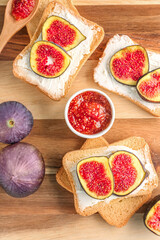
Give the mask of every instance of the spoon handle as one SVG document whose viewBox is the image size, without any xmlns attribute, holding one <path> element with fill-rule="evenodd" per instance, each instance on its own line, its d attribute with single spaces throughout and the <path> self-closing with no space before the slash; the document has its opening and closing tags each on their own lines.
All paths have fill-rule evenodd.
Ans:
<svg viewBox="0 0 160 240">
<path fill-rule="evenodd" d="M 6 44 L 13 35 L 15 31 L 14 29 L 13 29 L 8 25 L 4 23 L 4 24 L 0 37 L 0 54 L 1 52 L 5 46 Z"/>
</svg>

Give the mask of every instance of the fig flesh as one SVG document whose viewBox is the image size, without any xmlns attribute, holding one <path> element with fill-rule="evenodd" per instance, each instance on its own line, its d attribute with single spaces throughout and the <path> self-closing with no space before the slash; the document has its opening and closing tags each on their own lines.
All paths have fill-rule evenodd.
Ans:
<svg viewBox="0 0 160 240">
<path fill-rule="evenodd" d="M 127 85 L 134 86 L 136 85 L 138 80 L 145 74 L 148 72 L 149 66 L 148 56 L 146 50 L 142 47 L 138 45 L 133 45 L 135 46 L 129 46 L 120 50 L 113 55 L 110 61 L 110 70 L 113 77 L 119 82 Z"/>
<path fill-rule="evenodd" d="M 71 61 L 71 57 L 60 47 L 50 42 L 44 41 L 38 41 L 32 46 L 30 54 L 30 65 L 33 71 L 39 75 L 43 77 L 50 78 L 54 78 L 58 77 L 64 73 L 68 67 Z"/>
<path fill-rule="evenodd" d="M 151 231 L 157 235 L 159 235 L 160 237 L 160 195 L 159 195 L 155 197 L 150 203 L 148 208 L 147 209 L 145 214 L 144 215 L 144 222 L 146 227 Z"/>
<path fill-rule="evenodd" d="M 160 69 L 153 70 L 155 71 L 150 72 L 141 78 L 139 80 L 136 87 L 138 92 L 142 98 L 143 99 L 148 101 L 151 102 L 159 103 L 160 101 Z"/>
<path fill-rule="evenodd" d="M 113 193 L 114 187 L 113 175 L 112 174 L 107 157 L 92 157 L 80 161 L 77 165 L 77 174 L 81 185 L 87 194 L 93 198 L 100 199 L 104 199 L 108 197 Z"/>
<path fill-rule="evenodd" d="M 129 194 L 133 191 L 141 184 L 145 177 L 145 172 L 142 166 L 142 165 L 137 157 L 131 153 L 124 151 L 118 151 L 116 152 L 110 156 L 109 161 L 110 166 L 113 174 L 115 187 L 114 188 L 114 194 L 120 196 L 124 196 Z"/>
<path fill-rule="evenodd" d="M 45 172 L 45 167 L 43 158 L 39 150 L 32 145 L 25 143 L 15 143 L 17 144 L 10 145 L 4 148 L 0 153 L 0 184 L 2 187 L 10 196 L 20 198 L 25 197 L 35 192 L 40 186 L 43 180 Z"/>
<path fill-rule="evenodd" d="M 68 51 L 74 48 L 78 45 L 84 40 L 87 38 L 73 25 L 69 23 L 69 22 L 62 18 L 57 16 L 50 16 L 45 22 L 42 29 L 42 39 L 45 40 L 55 43 L 62 47 L 67 51 Z"/>
<path fill-rule="evenodd" d="M 33 126 L 33 117 L 30 111 L 22 104 L 18 102 L 13 101 L 9 101 L 0 104 L 0 142 L 11 144 L 12 143 L 18 142 L 27 136 L 30 132 Z"/>
</svg>

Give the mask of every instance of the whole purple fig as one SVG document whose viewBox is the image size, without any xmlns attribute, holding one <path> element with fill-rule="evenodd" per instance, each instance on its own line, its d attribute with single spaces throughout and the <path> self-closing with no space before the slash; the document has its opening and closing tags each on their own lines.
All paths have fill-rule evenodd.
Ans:
<svg viewBox="0 0 160 240">
<path fill-rule="evenodd" d="M 43 158 L 41 154 L 37 148 L 30 144 L 24 143 L 17 143 L 8 146 L 1 150 L 0 155 L 0 184 L 5 191 L 11 196 L 20 198 L 25 197 L 35 192 L 40 186 L 44 178 L 45 172 L 45 166 Z"/>
<path fill-rule="evenodd" d="M 30 111 L 22 104 L 18 102 L 14 101 L 7 101 L 9 102 L 4 102 L 0 104 L 0 142 L 7 143 L 9 144 L 19 142 L 29 134 L 33 126 L 33 117 Z"/>
</svg>

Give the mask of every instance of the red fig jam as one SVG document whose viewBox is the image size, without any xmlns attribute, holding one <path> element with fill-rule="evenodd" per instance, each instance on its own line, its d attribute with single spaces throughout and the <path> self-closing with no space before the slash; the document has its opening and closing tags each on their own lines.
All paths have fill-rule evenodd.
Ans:
<svg viewBox="0 0 160 240">
<path fill-rule="evenodd" d="M 17 20 L 19 20 L 27 18 L 31 13 L 32 12 L 35 5 L 35 0 L 13 0 L 12 11 L 12 16 Z"/>
<path fill-rule="evenodd" d="M 112 112 L 110 104 L 106 97 L 99 93 L 92 91 L 86 91 L 76 96 L 71 102 L 69 106 L 68 113 L 68 118 L 70 123 L 75 130 L 83 134 L 85 134 L 92 135 L 100 132 L 108 127 L 112 118 Z"/>
</svg>

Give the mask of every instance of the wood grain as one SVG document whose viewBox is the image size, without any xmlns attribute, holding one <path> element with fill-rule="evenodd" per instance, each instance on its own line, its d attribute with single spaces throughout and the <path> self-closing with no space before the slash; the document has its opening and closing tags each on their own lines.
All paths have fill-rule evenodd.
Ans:
<svg viewBox="0 0 160 240">
<path fill-rule="evenodd" d="M 52 101 L 34 87 L 33 87 L 22 81 L 13 77 L 12 70 L 12 63 L 9 61 L 14 59 L 19 52 L 30 42 L 25 28 L 23 29 L 12 38 L 7 45 L 0 56 L 0 70 L 3 81 L 0 81 L 1 97 L 1 101 L 11 100 L 16 100 L 22 102 L 29 107 L 29 108 L 33 113 L 34 117 L 38 119 L 62 119 L 65 105 L 69 97 L 78 90 L 89 87 L 101 89 L 93 81 L 93 69 L 96 65 L 100 56 L 101 56 L 108 39 L 117 33 L 123 34 L 127 34 L 136 41 L 144 46 L 157 51 L 160 49 L 160 44 L 159 40 L 160 36 L 160 5 L 142 6 L 135 5 L 133 6 L 128 5 L 118 6 L 111 6 L 78 6 L 79 12 L 85 17 L 103 26 L 105 30 L 105 37 L 103 41 L 81 70 L 73 84 L 69 94 L 59 102 Z M 153 116 L 129 101 L 121 97 L 106 91 L 113 101 L 115 105 L 117 118 L 152 118 Z M 2 27 L 4 7 L 0 7 L 0 27 Z"/>
<path fill-rule="evenodd" d="M 0 61 L 0 71 L 1 75 L 0 88 L 1 97 L 0 100 L 1 102 L 9 100 L 14 100 L 22 102 L 25 105 L 32 111 L 34 118 L 39 119 L 64 119 L 64 111 L 65 105 L 70 96 L 77 91 L 89 87 L 94 88 L 101 89 L 93 80 L 93 68 L 96 66 L 97 62 L 96 60 L 89 60 L 81 70 L 74 82 L 69 92 L 66 97 L 57 102 L 52 100 L 43 94 L 36 88 L 14 77 L 12 71 L 12 62 L 4 61 Z M 116 110 L 116 118 L 153 118 L 153 116 L 126 99 L 115 94 L 109 92 L 105 90 L 102 91 L 106 92 L 110 96 L 115 106 Z"/>
<path fill-rule="evenodd" d="M 134 215 L 126 226 L 121 229 L 117 229 L 108 225 L 98 214 L 88 217 L 81 217 L 75 213 L 72 194 L 66 191 L 57 184 L 54 176 L 61 165 L 61 161 L 64 154 L 69 151 L 80 148 L 84 141 L 72 133 L 66 126 L 63 115 L 65 105 L 67 100 L 74 92 L 87 87 L 100 88 L 92 81 L 93 69 L 102 53 L 105 45 L 109 38 L 117 33 L 122 34 L 127 34 L 136 41 L 145 46 L 157 51 L 160 49 L 160 0 L 103 0 L 99 1 L 95 0 L 73 0 L 78 7 L 79 12 L 85 17 L 103 26 L 105 30 L 105 37 L 103 41 L 81 70 L 75 81 L 69 94 L 59 102 L 54 102 L 41 93 L 35 88 L 15 78 L 12 73 L 12 61 L 16 56 L 30 41 L 25 27 L 11 39 L 0 56 L 0 69 L 1 77 L 0 86 L 1 102 L 9 100 L 14 100 L 19 101 L 26 105 L 33 113 L 35 120 L 33 129 L 31 133 L 24 141 L 35 145 L 42 153 L 44 157 L 46 165 L 46 175 L 43 183 L 39 190 L 33 195 L 23 199 L 16 199 L 9 197 L 0 187 L 0 240 L 33 240 L 31 239 L 45 240 L 61 239 L 80 240 L 97 239 L 124 240 L 128 239 L 133 240 L 149 239 L 155 240 L 158 238 L 145 228 L 143 223 L 142 218 L 146 205 L 141 208 L 138 213 Z M 160 177 L 160 137 L 158 133 L 160 124 L 160 118 L 153 118 L 152 116 L 122 97 L 109 93 L 106 91 L 113 101 L 116 108 L 116 119 L 112 129 L 104 137 L 111 143 L 133 135 L 144 137 L 151 147 L 153 161 L 158 174 Z M 0 29 L 2 28 L 4 11 L 7 0 L 0 0 Z M 154 191 L 153 196 L 159 194 L 160 190 L 160 186 Z M 0 144 L 0 148 L 4 147 L 4 144 Z M 158 5 L 147 5 L 152 3 Z"/>
<path fill-rule="evenodd" d="M 127 6 L 122 6 L 77 6 L 78 10 L 80 14 L 88 19 L 97 23 L 103 27 L 105 31 L 105 37 L 103 41 L 97 49 L 90 58 L 92 60 L 97 60 L 101 56 L 105 46 L 109 38 L 116 34 L 127 34 L 136 41 L 140 44 L 147 48 L 150 48 L 154 50 L 159 51 L 160 47 L 160 41 L 159 43 L 160 33 L 160 14 L 159 16 L 160 9 L 160 5 L 142 6 Z M 0 56 L 0 60 L 13 60 L 17 55 L 29 42 L 29 38 L 27 34 L 26 28 L 24 28 L 14 36 L 8 43 Z M 4 9 L 4 7 L 0 7 L 0 29 L 2 28 Z M 103 14 L 103 18 L 101 17 Z"/>
<path fill-rule="evenodd" d="M 141 12 L 142 6 L 97 6 L 96 8 L 92 6 L 79 6 L 78 9 L 82 15 L 98 23 L 104 27 L 106 33 L 104 40 L 82 69 L 76 79 L 68 95 L 58 103 L 50 100 L 35 88 L 13 77 L 12 70 L 12 63 L 8 60 L 13 60 L 29 41 L 29 38 L 27 34 L 26 29 L 22 29 L 19 33 L 14 36 L 8 44 L 0 56 L 1 63 L 0 68 L 1 75 L 4 80 L 0 82 L 1 94 L 1 101 L 12 99 L 23 102 L 26 105 L 31 109 L 35 117 L 39 119 L 44 119 L 63 118 L 63 111 L 66 102 L 71 95 L 78 90 L 89 87 L 99 88 L 97 84 L 94 83 L 92 77 L 93 73 L 93 69 L 96 65 L 98 60 L 102 53 L 106 43 L 110 37 L 117 33 L 128 33 L 134 40 L 147 47 L 158 50 L 160 46 L 159 38 L 160 34 L 160 23 L 159 14 L 160 6 L 144 6 L 144 11 Z M 116 118 L 151 118 L 151 115 L 127 100 L 114 94 L 109 93 L 109 95 L 112 99 L 116 108 Z M 0 7 L 0 16 L 3 16 L 4 7 Z M 2 17 L 0 17 L 0 24 L 2 27 Z M 101 18 L 101 14 L 103 14 L 103 18 Z"/>
<path fill-rule="evenodd" d="M 95 0 L 73 0 L 73 3 L 76 5 L 129 5 L 127 4 L 132 5 L 143 5 L 156 4 L 160 4 L 160 1 L 158 0 L 152 0 L 152 3 L 151 0 L 122 0 L 124 1 L 120 0 L 99 0 L 101 1 Z M 1 0 L 0 3 L 0 5 L 6 5 L 6 4 L 8 0 Z"/>
<path fill-rule="evenodd" d="M 74 150 L 79 149 L 85 140 L 80 138 L 70 131 L 66 124 L 64 120 L 60 119 L 55 120 L 34 120 L 34 126 L 30 134 L 24 141 L 32 144 L 36 146 L 42 153 L 45 160 L 48 175 L 55 174 L 58 169 L 61 165 L 61 161 L 63 157 L 66 152 Z M 151 149 L 152 154 L 152 158 L 157 172 L 160 172 L 160 162 L 159 164 L 160 156 L 160 137 L 157 133 L 157 129 L 159 128 L 160 122 L 160 118 L 155 119 L 116 119 L 110 131 L 104 136 L 109 143 L 112 143 L 131 136 L 139 136 L 145 138 Z M 5 145 L 1 143 L 0 145 L 1 149 Z"/>
<path fill-rule="evenodd" d="M 121 240 L 128 239 L 128 235 L 130 240 L 139 240 L 143 239 L 148 240 L 158 240 L 158 237 L 145 228 L 142 220 L 143 216 L 142 214 L 138 214 L 134 215 L 126 226 L 120 229 L 116 229 L 113 227 L 106 224 L 102 218 L 98 214 L 88 217 L 82 217 L 74 214 L 70 215 L 67 214 L 63 215 L 54 215 L 50 214 L 44 215 L 34 215 L 34 211 L 32 216 L 21 216 L 17 215 L 15 216 L 11 216 L 9 221 L 8 217 L 2 217 L 0 224 L 0 229 L 4 229 L 0 233 L 1 240 L 6 240 L 10 239 L 15 240 L 36 240 L 34 239 L 43 240 L 53 240 L 57 239 L 64 240 L 68 239 L 73 240 L 86 240 L 90 239 L 94 240 L 98 239 L 101 240 L 108 239 L 112 240 L 115 239 Z"/>
<path fill-rule="evenodd" d="M 41 240 L 62 239 L 78 239 L 80 240 L 95 239 L 103 240 L 106 235 L 110 240 L 117 239 L 128 239 L 127 237 L 131 235 L 130 240 L 141 239 L 152 240 L 156 239 L 144 226 L 142 219 L 143 218 L 142 214 L 145 210 L 147 206 L 145 205 L 139 210 L 139 214 L 135 214 L 126 226 L 121 229 L 117 229 L 108 225 L 98 214 L 88 217 L 82 217 L 76 214 L 73 204 L 73 195 L 59 186 L 55 179 L 55 173 L 61 165 L 61 160 L 64 154 L 68 151 L 80 148 L 84 141 L 73 134 L 68 128 L 63 120 L 35 120 L 34 126 L 32 132 L 25 140 L 25 141 L 37 146 L 42 153 L 44 157 L 46 164 L 47 173 L 41 187 L 35 194 L 23 199 L 17 199 L 9 197 L 0 187 L 0 214 L 1 218 L 0 225 L 0 239 L 5 240 L 11 239 L 14 240 L 21 240 L 22 238 L 28 240 L 37 239 Z M 160 167 L 159 163 L 160 155 L 160 137 L 157 133 L 160 123 L 160 119 L 130 119 L 122 120 L 116 120 L 112 128 L 105 136 L 106 140 L 111 143 L 133 135 L 144 137 L 151 147 L 153 161 L 159 176 L 160 176 Z M 160 191 L 160 186 L 154 191 L 153 196 L 157 195 Z M 5 147 L 1 143 L 0 148 Z M 92 230 L 96 228 L 96 232 Z"/>
<path fill-rule="evenodd" d="M 43 154 L 47 167 L 58 168 L 61 166 L 61 159 L 65 153 L 72 150 L 79 149 L 85 140 L 80 138 L 70 131 L 66 124 L 64 120 L 60 119 L 55 120 L 34 120 L 34 126 L 32 130 L 30 135 L 24 140 L 30 143 L 38 147 L 38 148 Z M 110 131 L 104 136 L 109 143 L 112 143 L 131 136 L 139 136 L 145 138 L 151 149 L 152 153 L 152 157 L 156 168 L 160 167 L 160 135 L 156 133 L 159 128 L 160 124 L 160 117 L 155 119 L 116 119 Z M 4 146 L 0 143 L 0 147 Z"/>
</svg>

